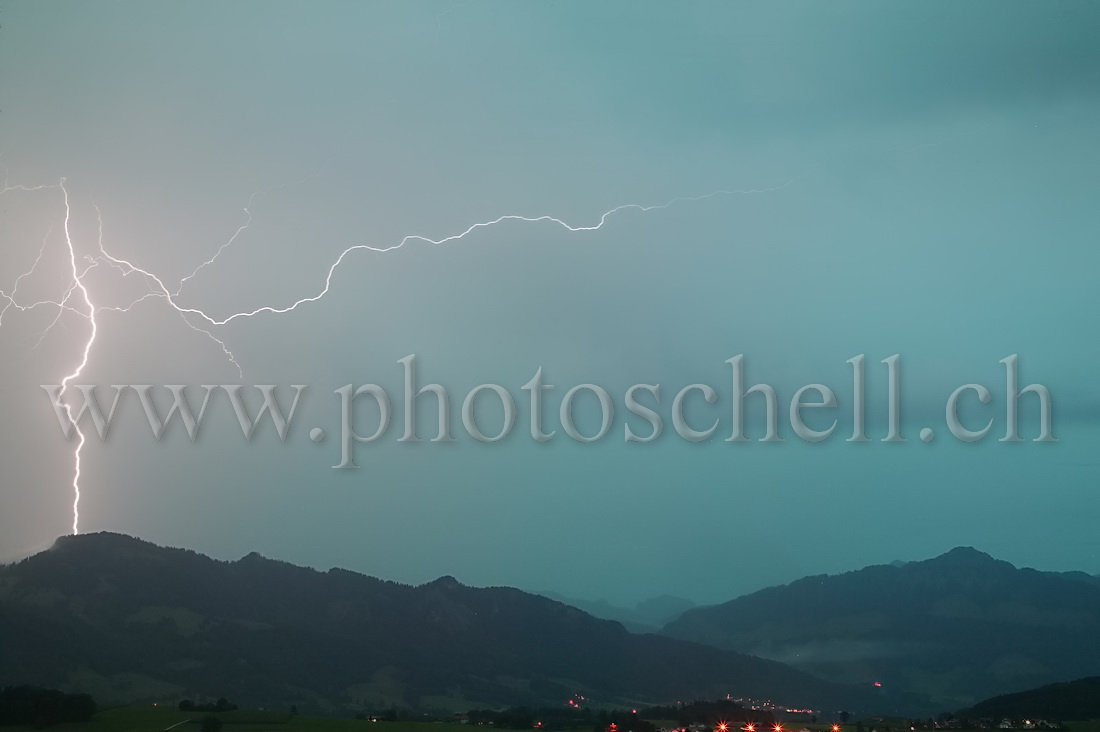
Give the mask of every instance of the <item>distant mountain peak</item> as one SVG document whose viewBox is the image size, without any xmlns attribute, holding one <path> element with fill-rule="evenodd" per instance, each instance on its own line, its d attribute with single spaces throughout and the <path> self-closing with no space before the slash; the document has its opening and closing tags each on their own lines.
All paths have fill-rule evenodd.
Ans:
<svg viewBox="0 0 1100 732">
<path fill-rule="evenodd" d="M 1061 679 L 1096 673 L 1096 659 L 1100 653 L 1100 594 L 1094 580 L 1084 573 L 1052 573 L 1017 567 L 969 546 L 959 546 L 937 557 L 896 566 L 876 565 L 838 575 L 807 578 L 747 595 L 717 606 L 691 610 L 663 629 L 667 635 L 785 662 L 825 678 L 853 682 L 879 678 L 901 692 L 931 695 L 937 704 L 960 706 L 967 701 Z"/>
<path fill-rule="evenodd" d="M 125 547 L 156 546 L 151 543 L 126 534 L 106 531 L 77 534 L 72 534 L 60 536 L 54 541 L 52 548 L 61 549 L 68 549 L 76 547 L 84 548 L 90 546 Z"/>
<path fill-rule="evenodd" d="M 425 584 L 425 586 L 446 590 L 464 587 L 456 578 L 450 575 L 444 575 L 431 582 Z"/>
<path fill-rule="evenodd" d="M 948 563 L 960 566 L 970 566 L 990 564 L 1009 564 L 986 553 L 969 546 L 959 546 L 929 561 L 943 564 Z"/>
<path fill-rule="evenodd" d="M 172 548 L 159 546 L 150 542 L 125 534 L 104 531 L 62 536 L 58 537 L 47 552 L 42 553 L 42 556 L 51 555 L 60 555 L 77 559 L 84 559 L 94 555 L 100 557 L 107 556 L 145 555 Z"/>
</svg>

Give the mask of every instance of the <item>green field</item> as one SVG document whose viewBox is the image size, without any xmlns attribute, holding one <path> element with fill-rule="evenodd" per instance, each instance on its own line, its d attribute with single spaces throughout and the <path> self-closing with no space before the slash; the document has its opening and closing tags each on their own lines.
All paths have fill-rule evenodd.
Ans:
<svg viewBox="0 0 1100 732">
<path fill-rule="evenodd" d="M 214 715 L 224 722 L 223 732 L 305 732 L 315 730 L 319 732 L 469 732 L 470 726 L 450 723 L 414 722 L 373 722 L 362 720 L 294 715 L 284 711 L 238 710 Z M 96 714 L 90 721 L 78 724 L 48 726 L 50 732 L 160 732 L 176 725 L 175 732 L 198 732 L 200 722 L 208 713 L 185 713 L 171 707 L 121 707 L 106 709 Z M 4 729 L 22 732 L 31 727 L 9 727 Z"/>
</svg>

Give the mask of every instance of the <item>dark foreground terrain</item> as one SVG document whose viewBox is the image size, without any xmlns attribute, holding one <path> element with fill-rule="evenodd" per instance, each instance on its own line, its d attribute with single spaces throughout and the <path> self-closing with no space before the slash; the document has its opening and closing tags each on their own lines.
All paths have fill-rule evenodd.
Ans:
<svg viewBox="0 0 1100 732">
<path fill-rule="evenodd" d="M 640 705 L 737 694 L 816 708 L 903 712 L 922 712 L 920 700 L 892 696 L 868 686 L 840 685 L 780 663 L 673 638 L 629 633 L 618 623 L 595 618 L 565 604 L 510 588 L 469 588 L 448 577 L 414 588 L 338 569 L 321 572 L 251 555 L 234 562 L 220 562 L 190 551 L 164 548 L 126 536 L 104 533 L 60 538 L 51 549 L 0 570 L 0 679 L 90 693 L 102 705 L 226 697 L 246 706 L 345 714 L 356 709 L 421 708 L 461 710 L 515 705 L 556 706 L 580 692 L 597 705 Z"/>
</svg>

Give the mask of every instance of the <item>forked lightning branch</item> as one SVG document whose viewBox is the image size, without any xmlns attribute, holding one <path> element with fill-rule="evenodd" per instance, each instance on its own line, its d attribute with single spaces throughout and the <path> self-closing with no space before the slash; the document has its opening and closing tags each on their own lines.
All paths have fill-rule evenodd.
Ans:
<svg viewBox="0 0 1100 732">
<path fill-rule="evenodd" d="M 472 224 L 455 233 L 440 237 L 409 234 L 388 245 L 355 244 L 344 249 L 328 268 L 321 287 L 314 293 L 283 304 L 267 304 L 234 313 L 214 315 L 201 308 L 180 304 L 181 291 L 204 268 L 214 265 L 220 256 L 252 222 L 250 206 L 258 194 L 253 194 L 244 210 L 247 216 L 245 222 L 205 260 L 171 287 L 164 277 L 132 261 L 111 255 L 104 246 L 102 215 L 97 205 L 98 238 L 94 246 L 79 247 L 71 232 L 72 207 L 65 177 L 52 184 L 33 186 L 9 184 L 6 176 L 0 196 L 17 192 L 31 193 L 59 191 L 63 205 L 63 220 L 60 227 L 64 234 L 65 262 L 63 275 L 68 281 L 56 297 L 27 302 L 19 299 L 19 285 L 39 268 L 46 245 L 45 241 L 31 267 L 16 278 L 10 290 L 0 289 L 0 326 L 4 314 L 11 310 L 23 313 L 45 308 L 53 308 L 57 315 L 43 333 L 43 338 L 66 316 L 76 317 L 87 322 L 86 333 L 75 341 L 74 348 L 80 355 L 74 366 L 58 368 L 63 374 L 54 401 L 59 404 L 68 426 L 64 430 L 78 439 L 73 454 L 73 503 L 72 532 L 79 533 L 81 490 L 81 454 L 86 440 L 78 417 L 73 417 L 65 400 L 69 388 L 83 375 L 91 360 L 100 327 L 97 315 L 101 310 L 126 314 L 136 305 L 149 299 L 161 301 L 191 329 L 212 341 L 243 377 L 243 369 L 225 342 L 214 334 L 214 329 L 236 320 L 249 318 L 263 314 L 280 315 L 320 300 L 328 294 L 335 271 L 354 253 L 382 254 L 399 249 L 412 242 L 433 245 L 451 244 L 490 227 L 515 223 L 552 225 L 572 233 L 592 232 L 602 229 L 611 217 L 626 212 L 648 212 L 662 210 L 682 202 L 698 202 L 721 196 L 761 193 L 781 190 L 792 183 L 761 189 L 718 190 L 696 196 L 680 196 L 656 205 L 624 204 L 605 211 L 591 224 L 574 225 L 556 216 L 507 214 Z M 134 275 L 144 280 L 149 292 L 123 306 L 106 306 L 99 304 L 85 279 L 89 272 L 102 265 L 124 278 Z"/>
</svg>

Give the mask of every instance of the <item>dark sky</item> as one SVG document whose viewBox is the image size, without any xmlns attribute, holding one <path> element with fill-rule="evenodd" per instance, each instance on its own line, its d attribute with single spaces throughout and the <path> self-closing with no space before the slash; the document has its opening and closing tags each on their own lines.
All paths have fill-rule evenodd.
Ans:
<svg viewBox="0 0 1100 732">
<path fill-rule="evenodd" d="M 82 453 L 80 531 L 115 530 L 229 559 L 251 552 L 318 567 L 339 566 L 414 584 L 448 573 L 471 585 L 509 585 L 626 603 L 667 592 L 707 603 L 808 574 L 925 557 L 968 544 L 1021 565 L 1100 572 L 1096 523 L 1100 472 L 1097 212 L 1100 4 L 1080 2 L 461 3 L 0 3 L 0 159 L 8 174 L 0 211 L 0 309 L 23 272 L 15 302 L 0 319 L 0 559 L 26 555 L 72 529 L 74 442 L 65 443 L 40 384 L 58 384 L 80 364 L 92 325 L 69 259 L 69 244 L 96 314 L 96 335 L 77 383 L 110 384 L 189 384 L 196 404 L 205 384 L 309 384 L 285 444 L 268 424 L 247 444 L 222 393 L 194 445 L 178 423 L 155 442 L 133 393 L 124 396 L 108 441 L 90 440 Z M 383 440 L 358 446 L 359 470 L 339 470 L 339 386 L 381 383 L 394 399 L 394 422 Z M 450 389 L 454 442 L 401 443 L 401 358 L 416 353 L 419 379 Z M 730 358 L 744 353 L 749 378 L 778 390 L 781 443 L 762 443 L 763 415 L 749 410 L 749 443 L 732 443 Z M 461 425 L 464 395 L 484 383 L 501 384 L 518 402 L 516 429 L 500 443 L 480 444 Z M 587 445 L 567 437 L 557 409 L 569 387 L 589 383 L 605 387 L 617 407 L 607 438 Z M 1005 356 L 1019 354 L 1021 386 L 1040 381 L 1053 394 L 1055 443 L 1039 443 L 1036 397 L 1021 400 L 1021 443 L 1005 443 Z M 836 434 L 812 445 L 793 433 L 787 407 L 797 388 L 815 382 L 832 387 L 838 408 L 806 419 L 819 430 L 838 419 Z M 965 445 L 948 434 L 943 406 L 954 388 L 974 381 L 990 387 L 988 408 L 971 395 L 963 416 L 970 428 L 995 420 L 988 438 Z M 628 386 L 660 383 L 664 433 L 651 444 L 626 443 L 623 430 L 649 431 L 624 405 Z M 689 396 L 689 421 L 700 429 L 719 419 L 714 438 L 694 444 L 677 436 L 670 419 L 672 396 L 694 382 L 714 386 L 717 404 Z M 886 357 L 901 353 L 904 443 L 885 443 Z M 349 246 L 400 249 L 347 253 L 323 298 L 283 314 L 266 312 L 218 326 L 171 308 L 198 309 L 216 319 L 318 295 L 333 264 Z M 851 357 L 867 357 L 869 443 L 852 443 Z M 526 382 L 544 369 L 548 443 L 530 439 Z M 155 274 L 171 288 L 212 258 L 169 303 L 152 280 L 104 259 L 103 250 Z M 600 426 L 591 392 L 578 401 L 578 425 L 591 434 Z M 501 425 L 502 407 L 483 393 L 479 414 L 488 433 Z M 420 434 L 433 436 L 434 413 L 422 404 Z M 329 433 L 318 445 L 308 439 L 314 425 Z M 359 430 L 372 431 L 364 401 Z"/>
</svg>

